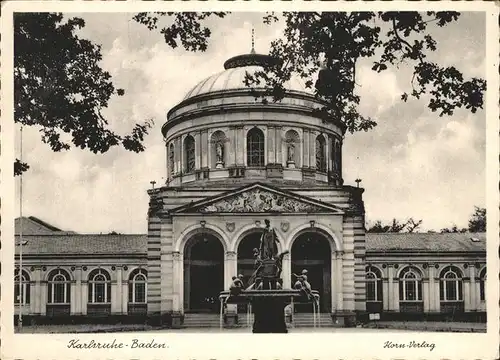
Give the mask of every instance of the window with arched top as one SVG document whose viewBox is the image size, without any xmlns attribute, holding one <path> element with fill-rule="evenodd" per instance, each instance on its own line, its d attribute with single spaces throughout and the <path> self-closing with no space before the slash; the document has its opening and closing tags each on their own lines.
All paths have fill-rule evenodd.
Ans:
<svg viewBox="0 0 500 360">
<path fill-rule="evenodd" d="M 184 162 L 184 171 L 187 173 L 193 172 L 195 169 L 195 142 L 194 138 L 190 135 L 188 135 L 184 140 L 184 151 L 185 155 Z"/>
<path fill-rule="evenodd" d="M 264 133 L 259 128 L 253 128 L 248 131 L 247 138 L 247 166 L 254 167 L 264 167 L 264 152 L 265 148 L 264 141 Z"/>
<path fill-rule="evenodd" d="M 88 281 L 88 302 L 92 304 L 93 303 L 102 304 L 111 302 L 111 281 L 109 273 L 105 270 L 101 269 L 95 269 L 89 274 Z"/>
<path fill-rule="evenodd" d="M 366 300 L 372 302 L 378 302 L 382 301 L 382 278 L 380 270 L 377 268 L 369 265 L 366 269 L 365 282 L 366 280 Z"/>
<path fill-rule="evenodd" d="M 487 267 L 483 268 L 479 275 L 480 294 L 480 299 L 481 301 L 485 301 L 486 282 L 487 278 L 486 272 L 486 268 Z"/>
<path fill-rule="evenodd" d="M 222 130 L 217 130 L 212 134 L 210 144 L 211 142 L 211 168 L 223 168 L 226 162 L 226 143 L 227 139 L 225 134 Z"/>
<path fill-rule="evenodd" d="M 448 266 L 441 271 L 440 278 L 440 301 L 463 301 L 462 287 L 463 289 L 462 276 L 461 271 L 457 268 L 453 266 Z"/>
<path fill-rule="evenodd" d="M 19 274 L 19 270 L 16 270 L 14 280 L 14 297 L 15 303 L 25 305 L 30 303 L 30 279 L 29 275 L 26 271 L 22 270 L 21 277 Z M 22 299 L 20 298 L 22 293 Z"/>
<path fill-rule="evenodd" d="M 71 282 L 69 274 L 65 270 L 57 269 L 52 271 L 49 275 L 48 280 L 48 304 L 70 304 L 70 290 Z"/>
<path fill-rule="evenodd" d="M 403 302 L 422 301 L 422 278 L 419 270 L 411 267 L 407 267 L 401 271 L 399 279 L 399 300 Z"/>
<path fill-rule="evenodd" d="M 316 137 L 316 168 L 317 170 L 322 172 L 326 172 L 327 165 L 326 160 L 326 143 L 324 137 L 320 135 Z"/>
<path fill-rule="evenodd" d="M 299 160 L 300 158 L 300 141 L 299 134 L 294 130 L 288 130 L 285 135 L 286 153 L 285 151 L 287 167 L 296 167 L 300 166 Z"/>
<path fill-rule="evenodd" d="M 129 303 L 136 304 L 146 304 L 147 284 L 147 271 L 143 269 L 135 269 L 130 275 L 129 280 L 128 295 L 128 299 Z"/>
<path fill-rule="evenodd" d="M 335 158 L 334 156 L 335 169 L 340 172 L 342 167 L 342 159 L 341 148 L 341 144 L 339 140 L 335 140 Z"/>
<path fill-rule="evenodd" d="M 174 169 L 175 165 L 174 150 L 174 146 L 172 143 L 169 145 L 168 156 L 168 163 L 169 171 L 170 175 L 174 174 L 175 170 Z"/>
</svg>

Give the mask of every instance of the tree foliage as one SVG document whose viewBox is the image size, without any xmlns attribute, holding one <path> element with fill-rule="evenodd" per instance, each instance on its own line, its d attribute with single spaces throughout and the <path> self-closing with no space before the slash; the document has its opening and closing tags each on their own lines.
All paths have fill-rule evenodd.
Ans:
<svg viewBox="0 0 500 360">
<path fill-rule="evenodd" d="M 129 134 L 121 135 L 110 130 L 108 121 L 101 112 L 107 107 L 112 96 L 124 96 L 124 90 L 115 88 L 109 73 L 101 68 L 101 46 L 78 36 L 77 31 L 85 26 L 84 20 L 76 17 L 66 18 L 60 13 L 17 13 L 14 17 L 14 111 L 15 121 L 25 126 L 36 126 L 41 134 L 42 141 L 50 146 L 56 152 L 69 149 L 71 145 L 97 153 L 104 153 L 114 146 L 121 146 L 129 151 L 140 152 L 144 150 L 143 141 L 153 123 L 151 119 L 135 125 Z M 205 51 L 210 34 L 210 30 L 201 26 L 201 22 L 213 13 L 159 13 L 151 16 L 141 12 L 133 18 L 151 29 L 157 29 L 158 17 L 165 16 L 173 18 L 172 24 L 160 29 L 168 45 L 175 48 L 179 42 L 187 51 Z M 27 170 L 30 166 L 16 158 L 13 171 L 18 175 Z M 225 13 L 214 13 L 222 18 Z"/>
<path fill-rule="evenodd" d="M 465 79 L 462 73 L 453 66 L 445 67 L 429 60 L 428 54 L 438 49 L 438 43 L 429 32 L 428 27 L 433 24 L 441 28 L 458 19 L 460 14 L 456 12 L 423 12 L 355 12 L 351 13 L 339 12 L 287 12 L 279 16 L 273 13 L 267 15 L 263 20 L 267 23 L 284 20 L 285 24 L 284 37 L 272 41 L 270 55 L 279 61 L 254 74 L 247 74 L 246 81 L 247 86 L 266 86 L 265 96 L 272 96 L 276 102 L 284 96 L 284 83 L 297 74 L 325 105 L 319 112 L 325 121 L 342 121 L 350 132 L 372 129 L 377 124 L 374 119 L 361 115 L 357 109 L 361 99 L 357 93 L 356 64 L 363 59 L 370 59 L 373 63 L 372 70 L 379 73 L 392 67 L 397 69 L 402 62 L 412 66 L 413 74 L 410 80 L 412 92 L 401 94 L 401 99 L 406 102 L 410 96 L 419 99 L 425 94 L 428 95 L 428 107 L 441 116 L 452 115 L 456 109 L 465 108 L 474 113 L 484 105 L 484 93 L 486 89 L 486 82 L 480 78 Z"/>
<path fill-rule="evenodd" d="M 367 230 L 368 233 L 398 233 L 403 232 L 412 233 L 417 231 L 423 221 L 421 220 L 415 220 L 411 218 L 405 221 L 398 220 L 394 218 L 390 224 L 383 224 L 382 221 L 378 220 L 371 226 Z"/>
<path fill-rule="evenodd" d="M 469 232 L 473 233 L 482 232 L 486 232 L 486 208 L 483 208 L 475 206 L 473 214 L 470 217 L 468 224 L 468 228 L 459 228 L 455 225 L 448 228 L 441 229 L 441 233 L 462 233 Z"/>
<path fill-rule="evenodd" d="M 483 208 L 475 206 L 475 208 L 474 212 L 469 220 L 468 224 L 468 228 L 470 232 L 486 232 L 486 208 Z"/>
</svg>

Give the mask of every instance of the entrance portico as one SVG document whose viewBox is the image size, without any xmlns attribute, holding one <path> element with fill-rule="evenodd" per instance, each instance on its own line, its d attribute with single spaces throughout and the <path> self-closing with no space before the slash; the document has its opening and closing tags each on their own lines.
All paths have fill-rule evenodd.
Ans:
<svg viewBox="0 0 500 360">
<path fill-rule="evenodd" d="M 234 276 L 242 274 L 247 281 L 253 271 L 253 249 L 258 248 L 265 218 L 269 220 L 278 237 L 278 252 L 289 251 L 283 260 L 282 276 L 285 288 L 291 288 L 295 280 L 291 273 L 299 273 L 303 268 L 309 271 L 309 281 L 314 289 L 321 293 L 321 312 L 333 312 L 343 309 L 344 281 L 354 282 L 353 276 L 344 279 L 346 272 L 343 267 L 344 241 L 343 235 L 344 219 L 344 212 L 337 207 L 297 196 L 289 197 L 287 193 L 262 185 L 254 185 L 226 195 L 196 203 L 170 211 L 172 222 L 172 238 L 177 240 L 172 244 L 173 287 L 169 296 L 172 300 L 172 312 L 177 313 L 200 312 L 218 312 L 218 298 L 213 300 L 220 291 L 228 290 Z M 248 198 L 248 192 L 257 190 L 261 200 L 271 196 L 281 201 L 293 201 L 297 207 L 308 205 L 316 212 L 276 212 L 272 207 L 259 212 L 247 202 L 245 210 L 232 205 L 231 214 L 220 211 L 220 204 L 239 204 L 239 197 Z"/>
</svg>

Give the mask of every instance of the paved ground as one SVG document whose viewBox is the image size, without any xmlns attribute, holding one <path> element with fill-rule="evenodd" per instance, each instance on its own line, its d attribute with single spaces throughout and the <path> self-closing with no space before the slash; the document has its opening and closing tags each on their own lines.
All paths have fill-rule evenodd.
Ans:
<svg viewBox="0 0 500 360">
<path fill-rule="evenodd" d="M 341 328 L 323 327 L 314 329 L 312 328 L 292 328 L 288 330 L 291 332 L 334 332 L 349 333 L 378 332 L 385 331 L 389 332 L 414 331 L 449 332 L 486 332 L 486 324 L 482 323 L 435 322 L 418 322 L 384 322 L 372 323 L 362 328 Z M 142 325 L 45 325 L 41 326 L 26 326 L 22 328 L 21 333 L 85 333 L 94 332 L 98 333 L 103 332 L 141 332 L 146 331 L 169 332 L 178 331 L 186 333 L 207 332 L 213 333 L 218 332 L 250 333 L 251 329 L 247 327 L 236 328 L 232 329 L 206 328 L 193 328 L 176 330 L 168 329 L 155 329 L 150 326 Z"/>
</svg>

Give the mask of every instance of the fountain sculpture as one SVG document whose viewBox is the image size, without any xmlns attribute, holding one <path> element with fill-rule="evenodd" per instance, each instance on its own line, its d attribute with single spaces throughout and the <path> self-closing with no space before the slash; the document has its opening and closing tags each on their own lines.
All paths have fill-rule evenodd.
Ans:
<svg viewBox="0 0 500 360">
<path fill-rule="evenodd" d="M 242 275 L 234 276 L 229 291 L 224 291 L 220 293 L 221 309 L 221 325 L 223 309 L 228 304 L 238 304 L 245 303 L 251 306 L 254 316 L 253 333 L 288 333 L 285 318 L 285 305 L 297 303 L 312 303 L 314 320 L 316 323 L 316 314 L 319 310 L 319 293 L 313 290 L 307 280 L 307 270 L 303 270 L 300 275 L 295 275 L 297 279 L 293 289 L 283 289 L 283 282 L 281 277 L 283 258 L 289 251 L 278 254 L 278 240 L 275 230 L 270 226 L 270 222 L 266 218 L 265 222 L 266 226 L 261 237 L 260 248 L 254 250 L 255 264 L 253 273 L 245 287 Z"/>
</svg>

